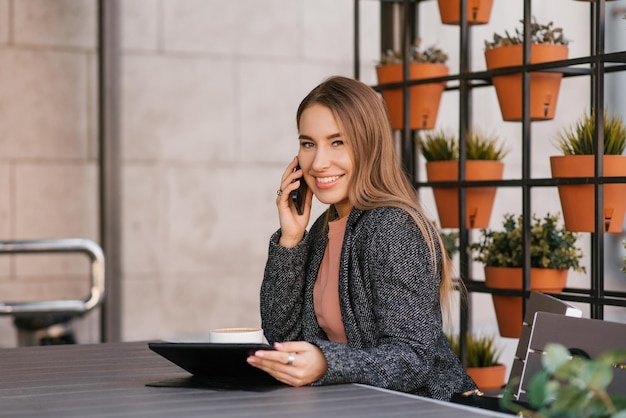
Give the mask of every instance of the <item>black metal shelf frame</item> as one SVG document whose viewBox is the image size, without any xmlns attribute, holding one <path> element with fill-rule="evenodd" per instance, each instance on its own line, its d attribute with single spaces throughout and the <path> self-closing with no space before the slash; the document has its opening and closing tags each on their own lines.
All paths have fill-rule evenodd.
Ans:
<svg viewBox="0 0 626 418">
<path fill-rule="evenodd" d="M 473 73 L 470 69 L 469 47 L 471 40 L 471 32 L 464 11 L 469 0 L 460 0 L 459 68 L 457 73 L 442 77 L 409 81 L 409 63 L 404 61 L 404 81 L 371 86 L 378 91 L 391 88 L 404 88 L 404 128 L 402 132 L 401 157 L 406 171 L 412 175 L 416 188 L 432 187 L 433 183 L 420 181 L 416 169 L 416 156 L 413 131 L 409 129 L 409 87 L 413 85 L 444 81 L 453 83 L 445 91 L 459 91 L 459 142 L 460 152 L 459 169 L 460 177 L 458 181 L 437 183 L 437 186 L 457 187 L 459 191 L 459 214 L 460 248 L 467 248 L 469 237 L 465 222 L 465 188 L 482 186 L 513 187 L 521 189 L 522 199 L 524 258 L 522 291 L 493 290 L 486 288 L 483 281 L 472 280 L 470 273 L 470 260 L 465 251 L 460 251 L 460 277 L 468 292 L 520 295 L 528 295 L 530 287 L 530 227 L 531 217 L 526 215 L 531 213 L 531 189 L 537 187 L 554 187 L 561 184 L 594 184 L 596 213 L 602 213 L 603 185 L 609 183 L 626 183 L 626 177 L 603 177 L 603 159 L 598 157 L 602 154 L 604 143 L 603 111 L 604 107 L 604 74 L 626 70 L 626 51 L 606 53 L 604 49 L 605 9 L 605 0 L 590 1 L 590 51 L 588 56 L 538 64 L 529 64 L 530 48 L 531 0 L 523 0 L 524 52 L 523 65 Z M 543 179 L 531 177 L 530 71 L 562 72 L 565 77 L 589 76 L 591 97 L 590 107 L 596 119 L 596 148 L 594 177 L 573 179 Z M 523 73 L 522 151 L 522 169 L 521 178 L 496 181 L 468 181 L 464 180 L 465 166 L 465 137 L 471 121 L 472 101 L 472 89 L 491 86 L 491 76 L 513 73 Z M 591 233 L 590 258 L 590 285 L 588 289 L 566 288 L 563 293 L 554 296 L 564 300 L 589 304 L 591 318 L 603 319 L 605 305 L 626 307 L 626 293 L 604 290 L 604 270 L 603 217 L 596 217 L 596 233 Z M 381 51 L 390 48 L 391 31 L 395 28 L 390 27 L 392 8 L 401 6 L 404 17 L 401 30 L 403 56 L 408 56 L 409 47 L 418 36 L 418 23 L 419 3 L 427 0 L 375 0 L 381 3 Z M 354 0 L 354 77 L 360 77 L 359 29 L 359 2 L 365 0 Z M 461 347 L 464 354 L 465 332 L 471 328 L 471 306 L 469 302 L 462 305 L 459 314 L 461 333 Z"/>
</svg>

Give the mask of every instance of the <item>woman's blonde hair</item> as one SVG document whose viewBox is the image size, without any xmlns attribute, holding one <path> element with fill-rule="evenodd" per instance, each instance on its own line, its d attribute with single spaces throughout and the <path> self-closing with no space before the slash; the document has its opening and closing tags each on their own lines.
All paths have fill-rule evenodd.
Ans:
<svg viewBox="0 0 626 418">
<path fill-rule="evenodd" d="M 425 216 L 418 199 L 417 193 L 411 182 L 401 167 L 397 156 L 387 111 L 382 99 L 372 88 L 361 82 L 347 77 L 335 76 L 327 79 L 311 91 L 302 101 L 297 112 L 296 120 L 298 128 L 302 114 L 305 109 L 315 104 L 322 105 L 330 109 L 352 154 L 354 170 L 353 179 L 349 189 L 349 199 L 353 206 L 364 211 L 384 206 L 401 208 L 411 214 L 434 255 L 433 260 L 437 260 L 437 253 L 441 254 L 440 302 L 444 315 L 449 314 L 451 295 L 453 288 L 450 269 L 451 264 L 439 233 Z"/>
</svg>

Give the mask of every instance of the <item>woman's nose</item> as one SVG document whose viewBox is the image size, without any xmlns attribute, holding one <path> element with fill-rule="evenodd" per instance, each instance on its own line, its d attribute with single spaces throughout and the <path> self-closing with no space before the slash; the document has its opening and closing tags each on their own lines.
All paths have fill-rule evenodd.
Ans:
<svg viewBox="0 0 626 418">
<path fill-rule="evenodd" d="M 330 164 L 328 156 L 328 154 L 323 150 L 318 149 L 313 160 L 312 168 L 316 171 L 322 171 L 327 168 L 328 168 Z"/>
</svg>

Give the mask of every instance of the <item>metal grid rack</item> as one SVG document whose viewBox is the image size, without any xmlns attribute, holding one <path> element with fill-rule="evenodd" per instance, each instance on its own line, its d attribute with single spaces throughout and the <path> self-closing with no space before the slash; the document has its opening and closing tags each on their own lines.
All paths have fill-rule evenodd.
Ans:
<svg viewBox="0 0 626 418">
<path fill-rule="evenodd" d="M 449 76 L 408 82 L 408 64 L 405 59 L 403 82 L 386 85 L 372 86 L 378 91 L 393 87 L 402 87 L 405 99 L 409 97 L 409 86 L 436 81 L 452 81 L 445 90 L 457 90 L 459 95 L 459 139 L 460 155 L 459 166 L 460 180 L 445 185 L 458 187 L 460 207 L 459 214 L 460 248 L 465 248 L 469 245 L 466 224 L 465 188 L 480 186 L 513 187 L 521 189 L 524 238 L 523 286 L 521 291 L 509 290 L 494 290 L 487 288 L 482 280 L 476 280 L 471 276 L 469 255 L 460 250 L 460 277 L 469 292 L 525 295 L 523 306 L 524 312 L 530 289 L 530 236 L 531 208 L 531 189 L 539 187 L 555 187 L 561 184 L 594 184 L 596 213 L 601 213 L 605 183 L 626 183 L 626 177 L 602 177 L 603 159 L 599 157 L 604 144 L 602 119 L 604 104 L 604 74 L 626 70 L 626 51 L 605 53 L 605 0 L 590 2 L 590 50 L 587 56 L 541 64 L 529 64 L 530 46 L 531 0 L 523 0 L 524 50 L 524 63 L 520 67 L 505 69 L 509 73 L 514 71 L 523 73 L 522 162 L 521 178 L 479 182 L 465 181 L 465 135 L 470 124 L 472 108 L 472 89 L 491 86 L 491 76 L 503 73 L 502 69 L 477 72 L 470 71 L 470 58 L 469 49 L 471 34 L 465 13 L 461 13 L 459 44 L 459 73 Z M 596 131 L 595 176 L 591 178 L 569 179 L 531 178 L 531 165 L 530 76 L 530 72 L 558 69 L 566 77 L 589 77 L 591 100 L 590 107 L 596 119 Z M 626 292 L 606 290 L 604 280 L 604 221 L 601 215 L 595 219 L 596 233 L 591 233 L 590 257 L 591 263 L 589 288 L 566 288 L 562 294 L 552 295 L 562 300 L 589 304 L 591 319 L 604 319 L 604 306 L 626 307 Z M 418 20 L 420 3 L 426 0 L 379 0 L 381 8 L 381 50 L 392 48 L 393 33 L 399 29 L 404 56 L 408 56 L 409 47 L 419 35 Z M 416 167 L 417 161 L 413 132 L 409 127 L 409 102 L 404 99 L 404 128 L 401 133 L 401 158 L 407 172 L 412 174 L 416 188 L 432 187 L 432 183 L 420 181 Z M 360 77 L 359 4 L 361 0 L 354 0 L 354 78 Z M 471 327 L 470 318 L 471 305 L 468 297 L 468 304 L 460 308 L 461 339 Z M 398 29 L 398 19 L 393 17 L 394 8 L 401 7 L 403 17 Z M 468 0 L 460 0 L 460 10 L 465 11 Z"/>
</svg>

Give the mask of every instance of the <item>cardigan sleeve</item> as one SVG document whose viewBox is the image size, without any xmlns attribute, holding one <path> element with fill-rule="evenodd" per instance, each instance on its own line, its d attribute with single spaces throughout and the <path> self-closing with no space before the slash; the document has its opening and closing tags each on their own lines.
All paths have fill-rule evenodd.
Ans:
<svg viewBox="0 0 626 418">
<path fill-rule="evenodd" d="M 279 245 L 280 229 L 271 236 L 269 246 L 268 257 L 265 268 L 264 277 L 260 292 L 260 303 L 262 326 L 265 336 L 270 343 L 277 341 L 287 341 L 301 339 L 303 296 L 303 291 L 305 280 L 305 264 L 307 256 L 308 238 L 307 233 L 299 244 L 292 248 L 286 248 Z"/>
<path fill-rule="evenodd" d="M 357 347 L 321 340 L 313 342 L 322 349 L 328 364 L 328 372 L 315 385 L 342 383 L 362 383 L 442 399 L 449 399 L 453 393 L 474 388 L 474 384 L 464 371 L 457 357 L 450 348 L 443 332 L 439 299 L 441 254 L 439 250 L 431 251 L 426 240 L 413 219 L 407 212 L 398 209 L 383 211 L 370 211 L 371 216 L 361 234 L 356 236 L 350 252 L 349 282 L 354 283 L 362 282 L 362 286 L 351 286 L 350 300 L 354 304 L 370 304 L 373 318 L 369 328 L 360 326 L 360 332 L 369 333 L 365 338 L 372 343 Z"/>
</svg>

